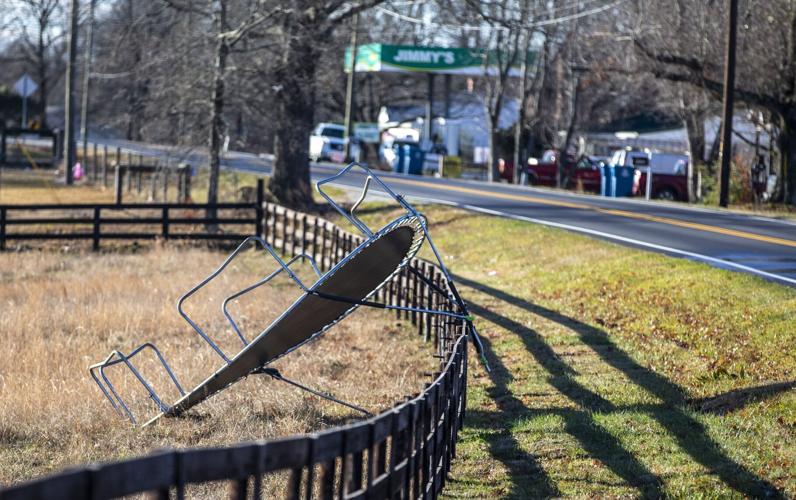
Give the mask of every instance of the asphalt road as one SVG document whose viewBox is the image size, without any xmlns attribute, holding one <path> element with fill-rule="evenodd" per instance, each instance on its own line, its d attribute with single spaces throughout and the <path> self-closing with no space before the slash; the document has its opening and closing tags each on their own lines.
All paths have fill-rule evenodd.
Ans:
<svg viewBox="0 0 796 500">
<path fill-rule="evenodd" d="M 412 199 L 457 205 L 470 210 L 561 228 L 634 247 L 708 263 L 717 267 L 754 274 L 787 286 L 796 287 L 796 222 L 674 204 L 627 199 L 615 199 L 535 188 L 467 181 L 379 173 L 393 191 Z M 271 172 L 270 159 L 243 153 L 228 153 L 224 168 L 266 175 Z M 107 140 L 109 145 L 120 146 L 135 152 L 161 157 L 175 154 L 171 148 Z M 340 165 L 316 164 L 312 167 L 313 181 L 340 172 Z M 363 175 L 352 173 L 340 179 L 340 184 L 350 187 L 362 187 Z M 196 153 L 182 153 L 176 157 L 180 160 L 198 162 L 203 155 Z"/>
</svg>

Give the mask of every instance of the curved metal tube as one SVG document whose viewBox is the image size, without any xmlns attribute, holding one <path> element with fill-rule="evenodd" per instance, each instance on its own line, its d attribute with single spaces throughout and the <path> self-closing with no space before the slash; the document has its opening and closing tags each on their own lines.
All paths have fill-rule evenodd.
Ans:
<svg viewBox="0 0 796 500">
<path fill-rule="evenodd" d="M 286 264 L 266 242 L 261 238 L 257 236 L 250 236 L 245 239 L 225 260 L 216 270 L 178 299 L 177 308 L 179 313 L 188 323 L 210 346 L 223 360 L 225 363 L 230 364 L 231 360 L 216 343 L 212 341 L 208 335 L 187 315 L 183 309 L 184 302 L 220 274 L 243 249 L 248 243 L 253 242 L 260 244 L 274 259 L 288 275 L 303 291 L 307 292 L 308 290 L 298 277 L 294 274 Z"/>
<path fill-rule="evenodd" d="M 451 315 L 455 317 L 464 317 L 471 325 L 469 338 L 471 338 L 488 372 L 489 366 L 484 355 L 483 346 L 480 337 L 472 324 L 471 317 L 464 302 L 458 293 L 451 275 L 443 261 L 437 248 L 428 230 L 427 218 L 406 201 L 404 197 L 395 193 L 379 177 L 366 167 L 356 162 L 352 162 L 336 174 L 326 179 L 316 182 L 316 189 L 322 197 L 326 199 L 339 213 L 369 237 L 373 234 L 361 221 L 353 215 L 353 211 L 357 208 L 365 196 L 371 180 L 376 181 L 382 190 L 393 199 L 410 214 L 418 218 L 425 237 L 443 274 L 448 285 L 448 293 L 446 298 L 460 309 L 461 315 Z M 359 168 L 368 175 L 363 191 L 363 195 L 353 208 L 350 216 L 322 190 L 321 186 L 334 181 L 355 168 Z M 398 306 L 388 307 L 394 309 Z"/>
<path fill-rule="evenodd" d="M 249 344 L 236 323 L 228 311 L 228 306 L 229 302 L 265 284 L 281 273 L 283 269 L 279 268 L 264 278 L 226 298 L 222 303 L 222 311 L 235 332 L 243 343 L 244 347 Z M 307 259 L 319 278 L 322 274 L 315 260 L 310 256 L 306 254 L 298 254 L 286 263 L 287 268 L 300 259 Z"/>
<path fill-rule="evenodd" d="M 105 368 L 124 363 L 144 387 L 161 411 L 166 411 L 168 408 L 158 396 L 152 387 L 134 366 L 130 360 L 144 350 L 148 348 L 153 351 L 173 382 L 181 396 L 186 394 L 164 357 L 153 343 L 147 342 L 137 347 L 126 356 L 118 350 L 112 351 L 104 361 L 89 367 L 90 374 L 117 412 L 121 415 L 120 407 L 135 425 L 137 422 L 132 412 L 116 390 L 105 373 Z M 95 370 L 99 370 L 104 386 L 96 375 Z M 109 394 L 108 389 L 113 396 Z"/>
</svg>

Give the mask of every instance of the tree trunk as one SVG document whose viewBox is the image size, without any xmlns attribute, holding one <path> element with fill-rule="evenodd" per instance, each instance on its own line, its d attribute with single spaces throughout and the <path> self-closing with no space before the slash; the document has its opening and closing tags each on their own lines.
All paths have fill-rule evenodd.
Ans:
<svg viewBox="0 0 796 500">
<path fill-rule="evenodd" d="M 694 172 L 697 166 L 704 163 L 705 147 L 705 142 L 704 117 L 702 113 L 694 112 L 687 112 L 684 121 L 687 132 L 687 137 L 690 153 L 691 151 L 691 160 L 687 168 L 687 179 L 688 201 L 692 203 L 696 201 L 698 195 L 695 191 Z"/>
<path fill-rule="evenodd" d="M 498 168 L 499 155 L 497 150 L 497 146 L 499 142 L 499 137 L 497 123 L 497 117 L 490 117 L 489 124 L 488 138 L 489 140 L 488 146 L 489 152 L 487 160 L 488 176 L 488 182 L 495 182 L 500 180 L 500 175 Z"/>
<path fill-rule="evenodd" d="M 37 68 L 39 84 L 39 111 L 38 109 L 40 129 L 47 130 L 47 120 L 46 111 L 48 96 L 47 67 L 47 63 L 45 51 L 44 30 L 47 29 L 40 26 L 39 38 L 37 50 Z"/>
<path fill-rule="evenodd" d="M 230 50 L 226 39 L 219 35 L 226 30 L 226 1 L 221 1 L 218 5 L 218 10 L 213 14 L 217 38 L 216 43 L 216 54 L 213 72 L 213 82 L 211 98 L 211 112 L 208 142 L 209 152 L 209 180 L 207 198 L 208 203 L 207 218 L 215 218 L 218 212 L 214 205 L 218 203 L 218 190 L 220 167 L 220 153 L 224 128 L 223 113 L 224 107 L 225 78 L 227 59 Z"/>
<path fill-rule="evenodd" d="M 275 134 L 274 143 L 275 163 L 272 177 L 269 182 L 269 190 L 281 204 L 298 209 L 310 207 L 314 204 L 311 193 L 308 142 L 314 124 L 315 94 L 314 82 L 315 70 L 319 57 L 313 40 L 306 37 L 295 37 L 283 47 L 282 61 L 274 75 L 280 87 L 276 94 L 274 121 L 280 125 Z"/>
<path fill-rule="evenodd" d="M 796 112 L 789 110 L 787 114 L 782 120 L 783 126 L 780 132 L 780 150 L 782 157 L 782 177 L 780 181 L 783 191 L 783 201 L 792 205 L 796 205 Z"/>
<path fill-rule="evenodd" d="M 693 164 L 702 164 L 705 160 L 705 151 L 706 147 L 705 140 L 704 115 L 701 112 L 687 113 L 685 122 L 687 130 L 688 140 L 690 145 Z"/>
<path fill-rule="evenodd" d="M 572 110 L 566 133 L 565 139 L 558 156 L 557 183 L 558 188 L 566 187 L 569 183 L 569 175 L 565 170 L 565 164 L 567 157 L 568 149 L 574 135 L 576 125 L 577 125 L 580 96 L 581 79 L 579 75 L 576 76 L 573 88 Z"/>
</svg>

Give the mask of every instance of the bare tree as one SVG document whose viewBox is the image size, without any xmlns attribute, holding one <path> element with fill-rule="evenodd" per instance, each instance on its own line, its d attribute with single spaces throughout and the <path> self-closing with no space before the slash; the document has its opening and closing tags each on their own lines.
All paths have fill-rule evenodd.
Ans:
<svg viewBox="0 0 796 500">
<path fill-rule="evenodd" d="M 61 26 L 63 12 L 60 0 L 15 0 L 19 11 L 14 22 L 19 28 L 21 44 L 25 62 L 32 67 L 38 84 L 39 102 L 38 117 L 41 128 L 47 128 L 46 106 L 49 99 L 50 90 L 61 77 L 64 68 L 63 59 L 65 48 Z"/>
<path fill-rule="evenodd" d="M 357 2 L 297 0 L 277 6 L 282 10 L 275 16 L 272 28 L 278 49 L 278 55 L 273 68 L 272 81 L 274 99 L 272 116 L 277 126 L 274 136 L 274 150 L 275 158 L 274 171 L 269 183 L 269 190 L 282 203 L 296 207 L 313 206 L 310 186 L 308 140 L 314 121 L 316 102 L 316 91 L 315 80 L 321 52 L 318 48 L 329 41 L 336 29 L 348 18 L 380 3 L 384 0 L 361 0 Z"/>
<path fill-rule="evenodd" d="M 792 106 L 796 98 L 796 3 L 788 0 L 773 0 L 766 2 L 749 2 L 742 4 L 742 28 L 739 32 L 738 80 L 734 96 L 748 106 L 768 111 L 775 117 L 780 129 L 781 175 L 784 199 L 790 203 L 796 203 L 796 107 Z M 717 96 L 723 92 L 721 44 L 713 43 L 720 38 L 724 28 L 722 20 L 726 18 L 722 3 L 707 3 L 694 0 L 638 1 L 637 12 L 657 22 L 632 32 L 636 49 L 646 62 L 648 68 L 656 77 L 689 84 L 706 90 Z M 679 16 L 683 26 L 677 36 L 662 36 L 674 16 Z M 687 37 L 684 44 L 676 40 L 681 36 Z"/>
</svg>

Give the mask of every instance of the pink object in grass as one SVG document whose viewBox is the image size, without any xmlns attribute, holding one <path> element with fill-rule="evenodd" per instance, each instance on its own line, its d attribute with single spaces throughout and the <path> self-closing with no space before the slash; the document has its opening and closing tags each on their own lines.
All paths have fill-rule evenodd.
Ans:
<svg viewBox="0 0 796 500">
<path fill-rule="evenodd" d="M 80 162 L 77 162 L 74 167 L 73 172 L 74 181 L 75 180 L 79 180 L 83 178 L 83 171 L 82 166 Z"/>
</svg>

